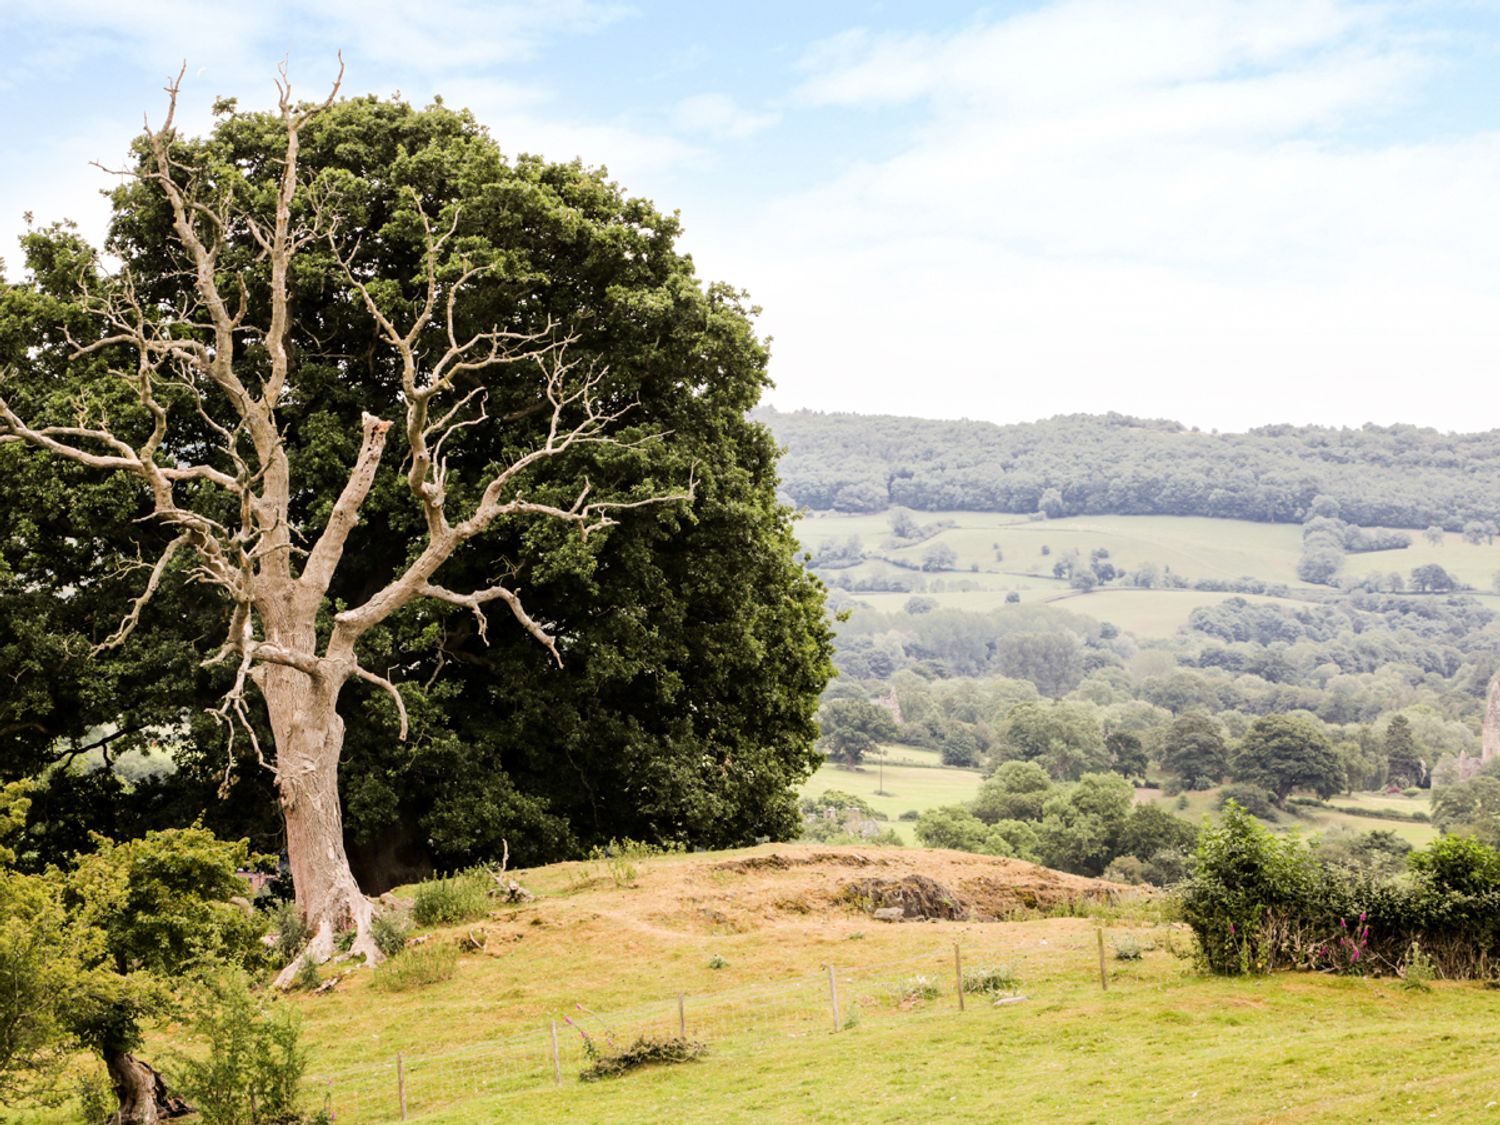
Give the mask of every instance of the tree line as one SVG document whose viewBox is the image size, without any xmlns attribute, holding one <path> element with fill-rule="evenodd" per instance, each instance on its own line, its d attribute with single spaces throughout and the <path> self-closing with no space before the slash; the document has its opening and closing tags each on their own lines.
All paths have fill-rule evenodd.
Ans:
<svg viewBox="0 0 1500 1125">
<path fill-rule="evenodd" d="M 1482 534 L 1500 515 L 1500 430 L 1450 435 L 1409 425 L 1344 428 L 1274 425 L 1236 434 L 1202 432 L 1172 421 L 1140 419 L 1118 414 L 1060 416 L 1039 422 L 1011 424 L 761 409 L 756 413 L 784 447 L 781 489 L 797 505 L 821 511 L 874 512 L 896 505 L 922 511 L 971 510 L 1064 516 L 1110 514 L 1201 516 L 1272 522 L 1304 522 L 1321 495 L 1336 503 L 1343 520 L 1367 527 L 1438 528 Z"/>
</svg>

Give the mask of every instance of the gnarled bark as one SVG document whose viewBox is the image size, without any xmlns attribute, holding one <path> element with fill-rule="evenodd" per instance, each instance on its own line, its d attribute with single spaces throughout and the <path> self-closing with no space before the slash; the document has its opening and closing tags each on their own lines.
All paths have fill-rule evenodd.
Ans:
<svg viewBox="0 0 1500 1125">
<path fill-rule="evenodd" d="M 186 1102 L 168 1092 L 160 1074 L 148 1064 L 127 1052 L 107 1052 L 104 1060 L 119 1106 L 110 1120 L 110 1125 L 153 1125 L 157 1122 L 188 1115 L 194 1111 Z"/>
</svg>

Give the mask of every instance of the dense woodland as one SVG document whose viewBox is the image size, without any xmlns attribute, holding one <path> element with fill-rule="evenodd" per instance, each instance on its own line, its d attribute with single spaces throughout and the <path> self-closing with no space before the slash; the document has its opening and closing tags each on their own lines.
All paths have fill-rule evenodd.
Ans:
<svg viewBox="0 0 1500 1125">
<path fill-rule="evenodd" d="M 1118 414 L 1061 416 L 1034 423 L 998 425 L 992 423 L 761 409 L 757 414 L 786 449 L 781 462 L 782 490 L 797 505 L 816 510 L 875 513 L 893 505 L 928 511 L 961 509 L 1050 515 L 1147 514 L 1208 516 L 1274 522 L 1303 522 L 1320 494 L 1336 500 L 1344 519 L 1362 526 L 1461 530 L 1469 521 L 1489 522 L 1500 516 L 1500 431 L 1452 435 L 1407 425 L 1353 429 L 1279 425 L 1233 434 L 1199 432 L 1172 421 L 1139 419 Z"/>
</svg>

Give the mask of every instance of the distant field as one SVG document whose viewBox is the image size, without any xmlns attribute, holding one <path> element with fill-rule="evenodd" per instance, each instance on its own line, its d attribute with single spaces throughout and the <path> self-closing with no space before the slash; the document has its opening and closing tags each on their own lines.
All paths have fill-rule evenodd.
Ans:
<svg viewBox="0 0 1500 1125">
<path fill-rule="evenodd" d="M 1291 599 L 1184 590 L 1146 590 L 1105 588 L 1087 594 L 1055 599 L 1051 603 L 1070 611 L 1111 623 L 1123 630 L 1144 638 L 1169 636 L 1186 623 L 1194 609 L 1218 604 L 1231 597 L 1242 597 L 1251 602 L 1297 606 L 1304 604 Z"/>
<path fill-rule="evenodd" d="M 1317 589 L 1296 579 L 1302 530 L 1295 525 L 1191 517 L 1107 516 L 1034 521 L 1012 515 L 955 511 L 913 514 L 923 524 L 951 520 L 955 526 L 922 543 L 895 551 L 881 546 L 890 535 L 888 514 L 857 516 L 822 515 L 801 520 L 795 529 L 809 551 L 827 541 L 858 536 L 866 549 L 917 564 L 934 544 L 945 543 L 956 552 L 955 568 L 938 572 L 921 572 L 874 559 L 840 572 L 858 580 L 899 575 L 944 607 L 978 612 L 1004 608 L 1007 593 L 1019 593 L 1023 604 L 1048 603 L 1110 623 L 1144 638 L 1169 636 L 1184 624 L 1194 608 L 1217 604 L 1233 594 L 1183 590 L 1143 590 L 1114 586 L 1080 596 L 1050 572 L 1059 554 L 1072 547 L 1084 555 L 1105 547 L 1117 568 L 1130 572 L 1149 562 L 1191 580 L 1249 577 L 1287 585 L 1291 599 L 1250 598 L 1295 606 L 1303 592 Z M 1348 555 L 1344 572 L 1355 578 L 1397 572 L 1407 579 L 1413 568 L 1435 562 L 1475 590 L 1488 605 L 1500 611 L 1500 595 L 1489 593 L 1500 566 L 1500 544 L 1472 546 L 1450 532 L 1441 546 L 1431 546 L 1415 531 L 1413 546 L 1404 550 Z M 900 612 L 911 592 L 854 592 L 853 596 L 882 612 Z"/>
<path fill-rule="evenodd" d="M 928 809 L 973 800 L 982 782 L 978 771 L 947 768 L 929 768 L 941 762 L 937 753 L 892 745 L 884 770 L 884 795 L 879 795 L 881 772 L 877 757 L 868 757 L 860 768 L 852 770 L 830 764 L 823 765 L 802 787 L 801 796 L 817 796 L 829 789 L 841 790 L 863 798 L 874 808 L 888 816 L 890 824 L 907 844 L 915 844 L 913 821 L 898 821 L 899 814 L 909 810 L 924 811 Z M 928 763 L 924 766 L 902 765 L 901 760 Z"/>
<path fill-rule="evenodd" d="M 1301 550 L 1301 528 L 1295 525 L 1188 517 L 1140 516 L 1101 516 L 1032 521 L 1010 515 L 956 511 L 913 514 L 924 525 L 949 519 L 956 525 L 932 539 L 889 554 L 918 561 L 934 543 L 943 542 L 955 549 L 958 573 L 977 564 L 981 572 L 1011 571 L 1049 575 L 1057 555 L 1071 547 L 1086 555 L 1099 547 L 1107 549 L 1116 566 L 1131 571 L 1147 561 L 1190 578 L 1234 578 L 1247 575 L 1297 586 L 1296 566 Z M 821 516 L 805 518 L 795 526 L 800 540 L 810 550 L 829 540 L 858 535 L 867 549 L 878 549 L 890 533 L 887 513 L 864 516 Z M 997 545 L 1004 558 L 995 560 Z M 1044 544 L 1051 554 L 1040 553 Z"/>
<path fill-rule="evenodd" d="M 1492 591 L 1495 573 L 1500 570 L 1500 543 L 1475 545 L 1468 544 L 1457 533 L 1447 533 L 1440 545 L 1434 546 L 1428 543 L 1419 532 L 1412 532 L 1413 544 L 1405 550 L 1364 553 L 1348 556 L 1344 570 L 1351 576 L 1384 575 L 1394 571 L 1408 579 L 1411 570 L 1419 566 L 1436 563 L 1456 578 L 1479 591 Z"/>
<path fill-rule="evenodd" d="M 1307 834 L 1331 831 L 1345 831 L 1361 834 L 1376 830 L 1390 830 L 1415 847 L 1423 847 L 1437 838 L 1438 832 L 1432 824 L 1400 819 L 1389 819 L 1347 814 L 1328 809 L 1297 807 L 1266 824 L 1275 831 L 1297 830 Z M 1206 815 L 1217 821 L 1220 790 L 1215 789 L 1186 793 L 1186 807 L 1181 807 L 1179 798 L 1165 796 L 1154 790 L 1137 790 L 1137 801 L 1155 803 L 1166 809 L 1196 822 Z M 1375 811 L 1430 812 L 1430 794 L 1424 791 L 1418 798 L 1390 797 L 1380 794 L 1361 794 L 1334 797 L 1330 803 Z"/>
</svg>

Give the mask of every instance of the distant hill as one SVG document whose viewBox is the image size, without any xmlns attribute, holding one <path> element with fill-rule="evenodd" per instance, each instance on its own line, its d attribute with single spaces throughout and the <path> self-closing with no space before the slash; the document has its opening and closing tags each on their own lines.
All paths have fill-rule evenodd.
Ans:
<svg viewBox="0 0 1500 1125">
<path fill-rule="evenodd" d="M 763 407 L 753 415 L 769 427 L 786 450 L 780 464 L 783 491 L 800 507 L 851 512 L 875 512 L 894 505 L 930 511 L 961 509 L 1017 513 L 1045 511 L 1050 515 L 1187 515 L 1301 523 L 1318 496 L 1331 497 L 1345 521 L 1369 527 L 1423 528 L 1433 525 L 1460 531 L 1466 523 L 1500 518 L 1500 430 L 1454 435 L 1406 425 L 1352 429 L 1275 425 L 1237 434 L 1204 433 L 1167 420 L 1146 420 L 1117 414 L 1060 416 L 1040 422 L 1008 425 L 845 413 L 783 412 Z"/>
</svg>

